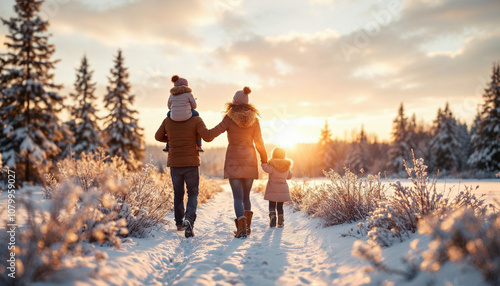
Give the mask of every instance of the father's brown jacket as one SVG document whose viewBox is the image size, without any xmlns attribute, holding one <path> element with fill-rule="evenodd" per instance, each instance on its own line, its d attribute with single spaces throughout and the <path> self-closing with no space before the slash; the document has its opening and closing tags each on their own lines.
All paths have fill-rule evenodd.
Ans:
<svg viewBox="0 0 500 286">
<path fill-rule="evenodd" d="M 221 133 L 214 130 L 208 130 L 200 116 L 192 116 L 189 120 L 176 122 L 167 117 L 163 121 L 155 135 L 155 140 L 162 142 L 169 142 L 169 149 L 167 163 L 167 167 L 183 167 L 200 166 L 200 159 L 196 143 L 197 134 L 199 134 L 204 141 L 209 142 Z"/>
</svg>

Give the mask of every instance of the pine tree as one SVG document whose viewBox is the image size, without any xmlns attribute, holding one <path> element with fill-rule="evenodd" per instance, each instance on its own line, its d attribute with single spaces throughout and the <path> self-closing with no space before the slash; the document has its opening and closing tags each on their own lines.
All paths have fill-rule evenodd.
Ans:
<svg viewBox="0 0 500 286">
<path fill-rule="evenodd" d="M 325 121 L 325 123 L 324 127 L 321 131 L 320 137 L 319 144 L 321 155 L 322 158 L 323 156 L 323 164 L 324 168 L 322 169 L 328 169 L 332 168 L 333 169 L 335 167 L 336 153 L 335 147 L 332 138 L 332 133 L 330 129 L 327 121 Z"/>
<path fill-rule="evenodd" d="M 473 139 L 474 135 L 478 132 L 480 124 L 481 124 L 481 113 L 479 109 L 478 110 L 470 128 L 469 133 L 469 141 L 467 153 L 467 159 L 466 166 L 471 167 L 469 160 L 471 156 L 474 152 L 474 144 Z"/>
<path fill-rule="evenodd" d="M 500 169 L 500 63 L 494 64 L 491 80 L 483 95 L 484 102 L 481 113 L 481 121 L 477 129 L 477 132 L 473 135 L 471 140 L 475 152 L 469 157 L 468 163 L 475 168 L 481 171 L 489 173 L 497 173 Z"/>
<path fill-rule="evenodd" d="M 352 143 L 351 148 L 349 152 L 346 160 L 346 164 L 352 172 L 357 172 L 361 170 L 367 171 L 370 165 L 369 158 L 368 146 L 368 142 L 366 134 L 364 131 L 363 125 L 361 130 L 355 142 Z"/>
<path fill-rule="evenodd" d="M 402 102 L 399 108 L 397 117 L 393 120 L 392 144 L 389 150 L 389 158 L 388 169 L 395 173 L 398 173 L 404 170 L 404 160 L 408 161 L 411 156 L 411 147 L 409 143 L 408 132 L 408 120 L 406 116 L 405 116 L 403 103 Z"/>
<path fill-rule="evenodd" d="M 60 148 L 69 136 L 65 131 L 57 115 L 63 107 L 64 97 L 58 95 L 56 91 L 62 87 L 53 83 L 53 71 L 56 61 L 50 59 L 55 50 L 54 46 L 48 43 L 49 34 L 47 33 L 48 21 L 43 21 L 40 17 L 40 7 L 44 1 L 40 0 L 17 0 L 14 9 L 17 16 L 8 20 L 2 19 L 3 24 L 7 26 L 9 30 L 7 46 L 8 53 L 3 55 L 1 63 L 0 89 L 2 97 L 0 105 L 0 148 L 5 164 L 11 168 L 15 168 L 26 181 L 32 180 L 32 174 L 35 168 L 48 163 L 57 158 Z"/>
<path fill-rule="evenodd" d="M 82 60 L 80 68 L 77 71 L 75 85 L 74 83 L 75 92 L 69 95 L 73 98 L 75 104 L 71 109 L 71 119 L 69 123 L 70 129 L 74 135 L 75 142 L 72 146 L 72 151 L 78 157 L 82 152 L 86 153 L 96 151 L 99 146 L 102 146 L 101 131 L 98 125 L 98 116 L 96 115 L 97 111 L 95 102 L 98 97 L 94 96 L 96 84 L 92 82 L 92 77 L 93 71 L 89 70 L 89 66 L 85 55 Z"/>
<path fill-rule="evenodd" d="M 457 169 L 460 164 L 460 159 L 462 155 L 462 150 L 459 136 L 459 132 L 457 122 L 450 109 L 447 102 L 444 110 L 439 109 L 436 120 L 434 122 L 434 134 L 429 144 L 430 158 L 431 162 L 430 166 L 435 170 L 449 171 L 455 169 Z"/>
<path fill-rule="evenodd" d="M 111 70 L 111 75 L 107 89 L 107 93 L 104 99 L 105 106 L 109 111 L 109 115 L 105 117 L 105 125 L 104 134 L 105 142 L 111 156 L 119 156 L 127 163 L 130 168 L 134 167 L 134 161 L 131 155 L 139 160 L 143 158 L 143 129 L 138 126 L 137 111 L 130 108 L 134 102 L 135 96 L 130 93 L 130 85 L 127 80 L 129 75 L 124 65 L 124 59 L 120 49 L 114 62 L 114 66 Z"/>
<path fill-rule="evenodd" d="M 472 153 L 472 150 L 470 142 L 472 133 L 470 132 L 468 127 L 466 123 L 460 122 L 457 123 L 458 133 L 458 137 L 460 145 L 460 148 L 461 152 L 459 152 L 460 157 L 459 160 L 459 170 L 464 172 L 467 168 L 467 162 L 469 157 Z"/>
</svg>

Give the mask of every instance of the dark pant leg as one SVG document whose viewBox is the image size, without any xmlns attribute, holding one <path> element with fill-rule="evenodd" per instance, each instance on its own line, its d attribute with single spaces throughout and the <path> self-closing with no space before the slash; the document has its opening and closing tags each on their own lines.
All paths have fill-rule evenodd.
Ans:
<svg viewBox="0 0 500 286">
<path fill-rule="evenodd" d="M 238 218 L 244 215 L 243 198 L 243 189 L 242 180 L 240 179 L 236 179 L 230 178 L 229 181 L 232 190 L 233 196 L 234 206 L 236 217 Z"/>
<path fill-rule="evenodd" d="M 193 109 L 191 109 L 192 113 L 192 116 L 199 116 L 199 112 L 197 110 Z"/>
<path fill-rule="evenodd" d="M 199 187 L 199 167 L 185 167 L 185 174 L 184 176 L 186 184 L 188 197 L 188 201 L 187 201 L 185 217 L 191 219 L 193 223 L 196 219 L 196 213 L 198 201 Z"/>
<path fill-rule="evenodd" d="M 184 205 L 183 200 L 185 191 L 184 186 L 184 177 L 181 170 L 182 168 L 175 167 L 171 167 L 170 170 L 172 182 L 174 190 L 174 209 L 175 219 L 176 225 L 182 225 L 184 217 Z"/>
<path fill-rule="evenodd" d="M 278 203 L 271 201 L 269 201 L 269 212 L 277 211 L 276 210 L 276 204 Z"/>
<path fill-rule="evenodd" d="M 250 193 L 254 179 L 249 179 L 245 178 L 247 179 L 242 179 L 243 193 L 243 202 L 244 210 L 250 211 L 251 209 Z"/>
<path fill-rule="evenodd" d="M 170 117 L 171 113 L 171 111 L 168 111 L 167 116 L 168 117 Z"/>
<path fill-rule="evenodd" d="M 277 205 L 277 211 L 278 215 L 280 215 L 284 214 L 283 205 L 285 204 L 282 202 L 278 202 Z"/>
</svg>

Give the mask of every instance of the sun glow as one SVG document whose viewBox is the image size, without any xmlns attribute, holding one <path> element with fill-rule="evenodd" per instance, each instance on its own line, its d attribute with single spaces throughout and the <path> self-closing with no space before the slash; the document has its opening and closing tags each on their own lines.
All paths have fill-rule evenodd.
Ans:
<svg viewBox="0 0 500 286">
<path fill-rule="evenodd" d="M 304 134 L 298 131 L 294 128 L 287 130 L 283 132 L 276 133 L 273 138 L 272 138 L 270 143 L 274 143 L 282 147 L 287 148 L 293 148 L 296 144 L 304 142 Z"/>
</svg>

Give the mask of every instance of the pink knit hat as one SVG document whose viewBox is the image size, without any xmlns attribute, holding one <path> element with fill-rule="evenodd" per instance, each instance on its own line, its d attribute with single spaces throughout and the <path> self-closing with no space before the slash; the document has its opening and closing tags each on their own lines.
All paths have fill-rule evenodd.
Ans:
<svg viewBox="0 0 500 286">
<path fill-rule="evenodd" d="M 251 92 L 251 90 L 249 87 L 245 86 L 243 90 L 240 90 L 236 92 L 233 98 L 233 102 L 237 104 L 247 104 L 249 103 L 249 99 L 248 96 Z"/>
<path fill-rule="evenodd" d="M 183 86 L 188 86 L 188 82 L 187 80 L 176 75 L 174 75 L 171 79 L 171 80 L 174 84 L 174 87 Z"/>
</svg>

